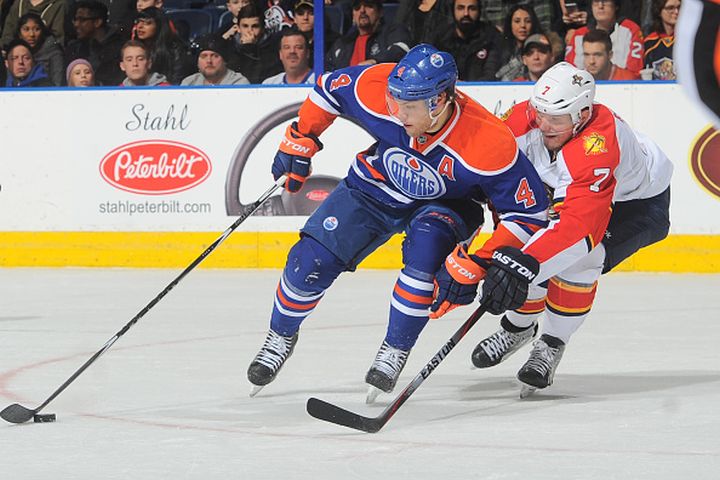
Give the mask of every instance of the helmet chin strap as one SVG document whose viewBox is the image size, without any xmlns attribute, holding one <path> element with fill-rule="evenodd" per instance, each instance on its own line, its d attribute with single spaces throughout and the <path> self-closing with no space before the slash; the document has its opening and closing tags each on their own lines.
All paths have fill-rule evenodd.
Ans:
<svg viewBox="0 0 720 480">
<path fill-rule="evenodd" d="M 436 125 L 438 120 L 443 114 L 446 110 L 450 104 L 451 103 L 447 100 L 445 104 L 443 107 L 437 115 L 433 116 L 432 112 L 429 109 L 428 112 L 429 117 L 431 120 L 431 124 L 429 130 L 428 128 L 428 133 L 435 133 L 430 131 Z"/>
</svg>

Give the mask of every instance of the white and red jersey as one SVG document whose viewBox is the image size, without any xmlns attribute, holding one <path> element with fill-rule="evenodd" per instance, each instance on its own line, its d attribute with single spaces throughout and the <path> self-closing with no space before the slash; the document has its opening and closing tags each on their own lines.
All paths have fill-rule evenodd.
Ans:
<svg viewBox="0 0 720 480">
<path fill-rule="evenodd" d="M 586 254 L 602 241 L 611 215 L 614 203 L 657 196 L 669 187 L 673 167 L 671 161 L 652 140 L 632 130 L 629 125 L 603 104 L 595 104 L 591 118 L 585 127 L 553 155 L 545 147 L 541 131 L 529 125 L 528 100 L 515 106 L 506 116 L 505 121 L 517 138 L 520 149 L 524 151 L 551 192 L 551 202 L 554 210 L 549 227 L 535 233 L 523 250 L 537 259 L 542 265 L 540 282 L 560 272 Z"/>
<path fill-rule="evenodd" d="M 634 22 L 628 19 L 624 19 L 620 22 L 616 23 L 610 35 L 613 50 L 612 63 L 637 74 L 644 68 L 644 46 L 641 28 Z M 589 27 L 585 26 L 576 30 L 566 47 L 565 60 L 580 69 L 584 69 L 583 38 L 589 32 Z"/>
</svg>

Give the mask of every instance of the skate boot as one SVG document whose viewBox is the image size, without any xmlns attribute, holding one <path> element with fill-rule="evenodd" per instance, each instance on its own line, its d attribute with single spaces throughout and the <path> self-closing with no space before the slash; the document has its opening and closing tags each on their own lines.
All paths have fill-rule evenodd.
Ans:
<svg viewBox="0 0 720 480">
<path fill-rule="evenodd" d="M 501 328 L 493 334 L 480 342 L 473 351 L 471 358 L 473 365 L 478 368 L 486 368 L 494 366 L 500 363 L 530 341 L 536 335 L 538 327 L 537 323 L 524 329 L 514 326 L 504 315 L 501 320 Z"/>
<path fill-rule="evenodd" d="M 250 365 L 247 372 L 248 379 L 253 385 L 250 394 L 251 397 L 256 395 L 264 386 L 272 382 L 285 362 L 292 354 L 298 339 L 299 332 L 297 332 L 291 337 L 282 336 L 270 329 L 262 347 Z"/>
<path fill-rule="evenodd" d="M 368 393 L 366 399 L 367 404 L 373 403 L 374 401 L 381 392 L 390 393 L 394 388 L 398 378 L 407 361 L 409 351 L 404 351 L 391 346 L 384 340 L 366 376 L 365 380 L 369 385 Z"/>
<path fill-rule="evenodd" d="M 523 384 L 520 396 L 524 398 L 531 394 L 537 389 L 542 389 L 550 386 L 553 382 L 555 372 L 565 350 L 565 345 L 563 341 L 555 337 L 545 334 L 543 334 L 534 344 L 528 360 L 519 371 L 517 375 L 518 380 Z"/>
</svg>

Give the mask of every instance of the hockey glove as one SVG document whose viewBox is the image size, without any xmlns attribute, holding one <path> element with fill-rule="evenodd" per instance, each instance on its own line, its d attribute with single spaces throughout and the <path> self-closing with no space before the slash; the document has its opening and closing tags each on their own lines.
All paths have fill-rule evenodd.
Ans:
<svg viewBox="0 0 720 480">
<path fill-rule="evenodd" d="M 508 310 L 514 310 L 521 307 L 527 299 L 529 285 L 538 274 L 540 266 L 536 259 L 516 248 L 507 246 L 497 249 L 492 255 L 492 261 L 483 283 L 481 303 L 487 307 L 487 311 L 498 316 Z"/>
<path fill-rule="evenodd" d="M 458 245 L 452 253 L 448 256 L 435 277 L 434 301 L 430 308 L 430 318 L 437 319 L 455 308 L 472 303 L 477 295 L 477 287 L 480 280 L 484 277 L 487 266 L 487 261 L 474 255 L 469 255 L 464 245 Z"/>
<path fill-rule="evenodd" d="M 324 147 L 316 136 L 311 134 L 303 134 L 299 132 L 297 122 L 294 122 L 287 127 L 284 137 L 274 159 L 271 171 L 275 180 L 277 180 L 283 175 L 287 175 L 287 179 L 284 188 L 290 192 L 296 192 L 300 190 L 303 184 L 310 173 L 310 158 Z"/>
</svg>

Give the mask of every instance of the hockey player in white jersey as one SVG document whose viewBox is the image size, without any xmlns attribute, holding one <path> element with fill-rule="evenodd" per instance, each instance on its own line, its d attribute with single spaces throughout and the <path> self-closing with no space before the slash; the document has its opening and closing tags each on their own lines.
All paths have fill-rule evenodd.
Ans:
<svg viewBox="0 0 720 480">
<path fill-rule="evenodd" d="M 531 99 L 515 106 L 504 118 L 551 193 L 551 221 L 548 227 L 536 232 L 522 250 L 523 254 L 535 258 L 540 264 L 540 272 L 532 281 L 497 262 L 488 270 L 483 289 L 485 298 L 495 298 L 507 311 L 501 320 L 499 330 L 480 342 L 472 353 L 472 363 L 480 369 L 497 365 L 533 339 L 537 335 L 539 315 L 546 313 L 540 336 L 535 342 L 528 361 L 519 369 L 518 378 L 524 386 L 523 394 L 552 385 L 556 368 L 571 337 L 588 316 L 594 300 L 599 277 L 640 249 L 665 238 L 669 230 L 669 214 L 671 162 L 652 140 L 632 130 L 629 125 L 604 105 L 594 103 L 595 81 L 589 73 L 564 62 L 549 69 L 536 83 Z M 530 283 L 528 298 L 517 300 L 516 286 Z M 438 293 L 438 298 L 447 298 L 450 287 Z M 506 259 L 523 265 L 524 258 Z"/>
</svg>

